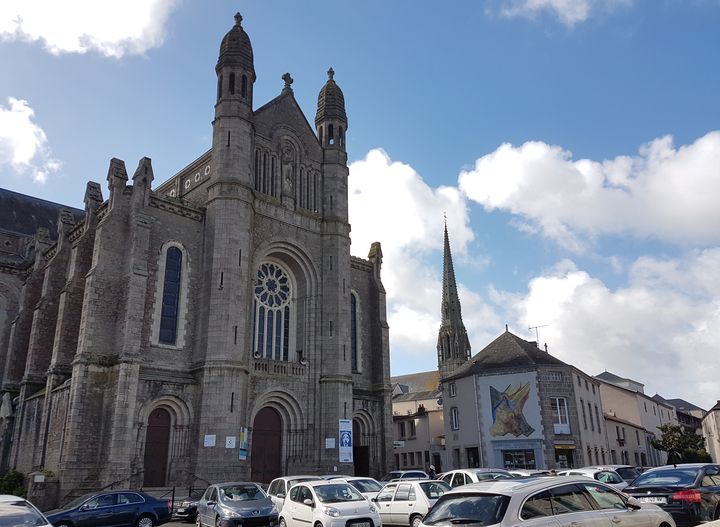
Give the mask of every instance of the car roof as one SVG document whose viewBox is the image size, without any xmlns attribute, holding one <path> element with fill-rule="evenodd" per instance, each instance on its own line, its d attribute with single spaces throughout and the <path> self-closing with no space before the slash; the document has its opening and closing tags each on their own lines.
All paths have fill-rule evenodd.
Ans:
<svg viewBox="0 0 720 527">
<path fill-rule="evenodd" d="M 26 498 L 20 497 L 14 495 L 2 494 L 4 495 L 0 495 L 0 502 L 4 502 L 23 501 L 27 501 Z"/>
<path fill-rule="evenodd" d="M 649 468 L 646 472 L 659 469 L 671 469 L 694 468 L 703 468 L 709 466 L 719 466 L 715 463 L 679 463 L 681 464 L 670 465 L 666 465 L 655 467 Z"/>
<path fill-rule="evenodd" d="M 573 483 L 588 483 L 586 478 L 568 476 L 561 479 L 553 478 L 536 478 L 505 480 L 495 480 L 468 484 L 458 487 L 446 492 L 444 496 L 455 494 L 471 493 L 475 492 L 484 493 L 493 493 L 509 495 L 521 490 L 525 492 L 532 492 L 546 488 Z"/>
<path fill-rule="evenodd" d="M 347 484 L 349 485 L 349 483 L 343 479 L 339 479 L 329 480 L 319 479 L 321 480 L 314 480 L 301 482 L 295 485 L 305 484 L 309 486 L 314 487 L 326 485 Z"/>
<path fill-rule="evenodd" d="M 254 485 L 259 488 L 261 486 L 260 485 L 254 482 L 242 481 L 231 481 L 229 482 L 216 483 L 212 485 L 214 486 L 218 486 L 219 487 L 233 485 Z"/>
<path fill-rule="evenodd" d="M 284 480 L 286 481 L 294 479 L 304 478 L 308 478 L 312 480 L 319 480 L 323 479 L 319 476 L 313 475 L 294 475 L 292 476 L 285 476 L 277 478 L 272 481 L 280 480 Z"/>
</svg>

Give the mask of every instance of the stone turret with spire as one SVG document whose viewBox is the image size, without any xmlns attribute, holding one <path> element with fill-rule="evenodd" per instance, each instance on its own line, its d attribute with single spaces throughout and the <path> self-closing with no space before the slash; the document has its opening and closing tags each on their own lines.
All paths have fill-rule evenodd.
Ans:
<svg viewBox="0 0 720 527">
<path fill-rule="evenodd" d="M 438 367 L 441 379 L 446 377 L 470 358 L 471 349 L 465 326 L 462 319 L 461 308 L 454 271 L 446 222 L 444 232 L 444 247 L 443 284 L 441 310 L 441 326 L 439 331 L 437 347 L 438 357 Z"/>
</svg>

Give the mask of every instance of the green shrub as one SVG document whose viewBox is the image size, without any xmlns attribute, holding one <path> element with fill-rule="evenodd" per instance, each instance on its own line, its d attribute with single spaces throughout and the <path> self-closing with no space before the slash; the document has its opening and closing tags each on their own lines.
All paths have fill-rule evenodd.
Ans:
<svg viewBox="0 0 720 527">
<path fill-rule="evenodd" d="M 0 476 L 0 494 L 9 494 L 24 497 L 25 495 L 25 490 L 24 477 L 22 473 L 13 470 L 1 475 Z"/>
</svg>

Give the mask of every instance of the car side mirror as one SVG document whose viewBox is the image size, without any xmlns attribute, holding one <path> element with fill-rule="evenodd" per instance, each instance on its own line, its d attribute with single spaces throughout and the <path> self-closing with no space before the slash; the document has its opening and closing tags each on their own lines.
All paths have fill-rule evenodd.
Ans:
<svg viewBox="0 0 720 527">
<path fill-rule="evenodd" d="M 376 502 L 378 501 L 377 498 L 377 497 L 374 497 L 369 501 Z"/>
<path fill-rule="evenodd" d="M 306 499 L 302 502 L 306 505 L 313 507 L 314 505 L 313 500 L 309 499 Z"/>
<path fill-rule="evenodd" d="M 217 503 L 214 501 L 207 501 L 206 505 L 209 506 L 213 506 Z"/>
<path fill-rule="evenodd" d="M 641 505 L 635 498 L 631 497 L 629 497 L 626 502 L 628 508 L 632 510 L 636 510 L 641 509 Z"/>
<path fill-rule="evenodd" d="M 281 499 L 284 499 L 286 495 L 285 493 L 278 493 L 276 496 Z"/>
<path fill-rule="evenodd" d="M 85 505 L 84 505 L 79 508 L 79 511 L 84 512 L 88 510 L 89 510 L 87 506 Z"/>
</svg>

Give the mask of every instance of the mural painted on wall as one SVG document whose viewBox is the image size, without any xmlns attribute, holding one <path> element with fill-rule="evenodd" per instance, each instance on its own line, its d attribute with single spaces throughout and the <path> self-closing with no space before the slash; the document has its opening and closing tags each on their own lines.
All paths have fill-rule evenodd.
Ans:
<svg viewBox="0 0 720 527">
<path fill-rule="evenodd" d="M 505 441 L 523 443 L 531 440 L 543 438 L 543 431 L 536 372 L 520 372 L 522 373 L 477 376 L 477 390 L 479 401 L 482 434 L 486 441 L 490 442 Z"/>
<path fill-rule="evenodd" d="M 535 430 L 527 421 L 524 414 L 524 408 L 530 393 L 530 383 L 526 383 L 515 385 L 509 384 L 502 392 L 492 386 L 489 386 L 492 409 L 492 417 L 493 423 L 490 429 L 491 435 L 497 437 L 501 437 L 510 434 L 516 437 L 524 436 L 529 437 Z"/>
</svg>

